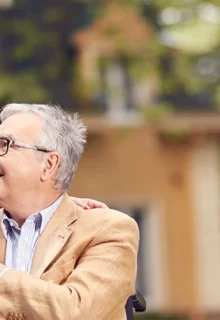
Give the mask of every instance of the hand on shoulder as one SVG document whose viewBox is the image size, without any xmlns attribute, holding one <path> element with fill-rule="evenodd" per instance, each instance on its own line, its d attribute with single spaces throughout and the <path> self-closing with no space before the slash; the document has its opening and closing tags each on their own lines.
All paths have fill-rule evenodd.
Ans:
<svg viewBox="0 0 220 320">
<path fill-rule="evenodd" d="M 92 199 L 85 198 L 81 198 L 71 197 L 74 202 L 79 206 L 85 210 L 91 209 L 102 208 L 107 208 L 109 207 L 105 204 L 99 201 Z"/>
</svg>

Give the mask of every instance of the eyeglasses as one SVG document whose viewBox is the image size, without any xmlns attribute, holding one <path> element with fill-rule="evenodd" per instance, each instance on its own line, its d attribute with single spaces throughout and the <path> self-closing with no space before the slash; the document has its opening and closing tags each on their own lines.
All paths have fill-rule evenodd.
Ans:
<svg viewBox="0 0 220 320">
<path fill-rule="evenodd" d="M 7 154 L 10 147 L 16 147 L 30 149 L 43 152 L 51 152 L 51 151 L 44 148 L 39 147 L 35 146 L 31 146 L 27 144 L 26 144 L 6 138 L 0 137 L 0 156 L 3 156 Z"/>
</svg>

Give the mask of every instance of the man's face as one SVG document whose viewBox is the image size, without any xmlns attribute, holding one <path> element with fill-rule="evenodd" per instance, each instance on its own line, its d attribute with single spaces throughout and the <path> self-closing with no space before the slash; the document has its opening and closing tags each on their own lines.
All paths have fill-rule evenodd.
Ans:
<svg viewBox="0 0 220 320">
<path fill-rule="evenodd" d="M 28 195 L 29 193 L 37 192 L 40 186 L 40 178 L 42 171 L 42 167 L 41 163 L 37 158 L 37 151 L 18 147 L 11 147 L 6 155 L 0 157 L 0 206 L 11 199 L 18 199 Z M 0 137 L 8 137 L 12 136 L 14 140 L 33 146 L 36 144 L 36 140 L 40 135 L 42 120 L 41 118 L 33 114 L 18 113 L 18 114 L 13 115 L 4 121 L 0 126 Z"/>
</svg>

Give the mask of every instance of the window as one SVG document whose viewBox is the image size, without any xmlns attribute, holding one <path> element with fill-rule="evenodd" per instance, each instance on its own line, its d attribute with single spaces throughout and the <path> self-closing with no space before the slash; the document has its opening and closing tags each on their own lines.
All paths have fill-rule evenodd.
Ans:
<svg viewBox="0 0 220 320">
<path fill-rule="evenodd" d="M 136 289 L 140 291 L 142 295 L 146 297 L 150 294 L 149 289 L 149 284 L 148 277 L 149 269 L 147 265 L 148 258 L 148 248 L 150 244 L 148 243 L 149 239 L 147 230 L 148 220 L 148 215 L 147 211 L 145 207 L 134 207 L 126 209 L 127 208 L 117 207 L 117 208 L 113 206 L 116 210 L 127 213 L 130 216 L 136 221 L 139 228 L 140 236 L 139 248 L 137 265 L 138 265 L 137 273 L 136 288 Z"/>
<path fill-rule="evenodd" d="M 138 257 L 138 265 L 136 287 L 146 299 L 148 307 L 148 310 L 154 311 L 164 307 L 166 296 L 166 279 L 167 275 L 166 262 L 166 256 L 164 250 L 164 240 L 162 231 L 163 225 L 163 221 L 161 217 L 162 208 L 160 202 L 153 202 L 146 205 L 143 201 L 142 204 L 126 205 L 118 205 L 117 207 L 109 205 L 109 206 L 127 214 L 135 219 L 138 225 L 140 233 L 140 239 Z"/>
<path fill-rule="evenodd" d="M 146 296 L 149 294 L 148 289 L 149 291 L 148 280 L 148 269 L 146 265 L 145 260 L 148 255 L 147 248 L 149 246 L 149 242 L 147 245 L 146 233 L 145 231 L 147 219 L 147 214 L 146 214 L 144 209 L 142 208 L 135 208 L 131 210 L 131 215 L 135 220 L 139 228 L 140 235 L 140 239 L 138 257 L 138 270 L 137 275 L 136 288 L 140 291 L 142 295 Z"/>
<path fill-rule="evenodd" d="M 102 105 L 107 113 L 114 118 L 119 119 L 127 113 L 136 109 L 136 106 L 134 97 L 132 80 L 129 74 L 129 62 L 127 58 L 118 56 L 120 57 L 108 58 L 101 58 L 99 65 L 99 76 L 100 88 L 97 99 L 97 103 Z"/>
</svg>

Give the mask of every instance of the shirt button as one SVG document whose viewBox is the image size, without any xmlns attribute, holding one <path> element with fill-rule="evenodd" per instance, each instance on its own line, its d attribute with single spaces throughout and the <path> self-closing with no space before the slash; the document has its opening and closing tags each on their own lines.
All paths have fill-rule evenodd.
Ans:
<svg viewBox="0 0 220 320">
<path fill-rule="evenodd" d="M 24 241 L 27 242 L 28 242 L 28 237 L 24 237 Z"/>
</svg>

